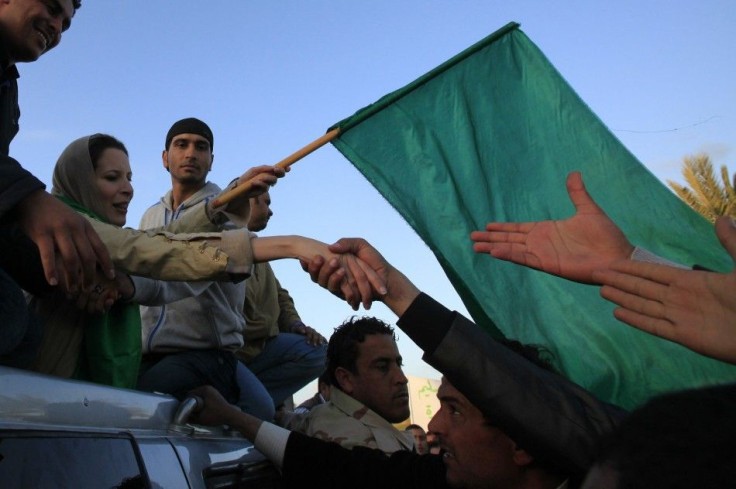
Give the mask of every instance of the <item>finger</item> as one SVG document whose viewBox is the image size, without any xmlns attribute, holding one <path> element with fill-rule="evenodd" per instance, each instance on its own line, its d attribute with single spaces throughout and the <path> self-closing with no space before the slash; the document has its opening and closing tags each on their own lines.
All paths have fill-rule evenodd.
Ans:
<svg viewBox="0 0 736 489">
<path fill-rule="evenodd" d="M 370 287 L 365 293 L 362 292 L 364 298 L 363 303 L 365 309 L 370 309 L 375 294 L 379 297 L 383 297 L 388 293 L 386 284 L 382 277 L 380 277 L 376 271 L 362 260 L 358 258 L 355 258 L 355 262 L 363 271 L 367 279 L 367 282 Z"/>
<path fill-rule="evenodd" d="M 709 273 L 680 269 L 666 265 L 643 262 L 625 259 L 627 260 L 618 260 L 610 264 L 608 270 L 602 270 L 599 275 L 607 282 L 601 282 L 617 286 L 626 286 L 633 283 L 637 280 L 646 280 L 663 284 L 671 284 L 684 273 L 690 274 L 699 273 Z M 610 280 L 614 280 L 616 282 L 609 283 Z"/>
<path fill-rule="evenodd" d="M 323 287 L 328 288 L 328 290 L 333 290 L 329 286 L 330 277 L 333 273 L 342 268 L 338 259 L 333 257 L 323 265 L 319 271 L 318 278 L 318 283 Z M 344 274 L 343 279 L 347 276 L 347 270 L 344 270 Z"/>
<path fill-rule="evenodd" d="M 349 304 L 352 309 L 357 311 L 359 307 L 360 303 L 360 296 L 356 289 L 352 286 L 346 278 L 343 278 L 340 285 L 340 289 L 345 301 Z"/>
<path fill-rule="evenodd" d="M 526 234 L 537 223 L 533 222 L 516 223 L 514 222 L 490 222 L 486 224 L 486 231 L 495 232 L 499 232 L 522 233 Z M 476 232 L 482 232 L 481 230 Z"/>
<path fill-rule="evenodd" d="M 666 311 L 664 306 L 661 301 L 652 298 L 648 298 L 644 295 L 645 291 L 640 290 L 633 293 L 609 286 L 602 286 L 599 294 L 605 299 L 616 304 L 621 307 L 655 319 L 662 319 L 666 317 Z"/>
<path fill-rule="evenodd" d="M 36 239 L 36 242 L 47 282 L 52 286 L 60 283 L 56 262 L 57 258 L 53 242 L 48 236 L 42 236 Z M 65 274 L 61 279 L 61 284 L 66 292 L 73 292 L 70 287 Z"/>
<path fill-rule="evenodd" d="M 306 261 L 307 266 L 306 270 L 309 274 L 313 282 L 318 283 L 321 287 L 322 285 L 319 280 L 320 273 L 326 263 L 325 258 L 319 255 L 317 255 L 307 262 Z"/>
<path fill-rule="evenodd" d="M 623 308 L 618 308 L 614 310 L 614 317 L 619 320 L 633 327 L 653 335 L 659 337 L 671 340 L 676 337 L 676 330 L 673 324 L 668 320 L 659 318 L 655 318 L 630 310 Z"/>
<path fill-rule="evenodd" d="M 76 247 L 68 235 L 57 236 L 55 241 L 60 259 L 63 264 L 64 274 L 63 281 L 67 286 L 69 293 L 75 293 L 83 289 L 83 272 L 81 268 L 81 264 Z"/>
<path fill-rule="evenodd" d="M 526 243 L 528 235 L 528 232 L 535 226 L 530 226 L 527 232 L 491 231 L 473 231 L 470 236 L 472 241 L 479 243 L 492 243 L 494 244 L 499 243 L 503 244 L 508 243 Z"/>
<path fill-rule="evenodd" d="M 340 269 L 330 275 L 328 281 L 324 287 L 325 288 L 338 297 L 345 300 L 345 297 L 342 290 L 342 286 L 345 276 L 345 270 Z"/>
<path fill-rule="evenodd" d="M 368 279 L 365 269 L 360 266 L 356 257 L 352 255 L 343 255 L 345 262 L 345 266 L 348 270 L 348 279 L 352 287 L 356 288 L 360 297 L 360 301 L 363 305 L 365 309 L 369 309 L 372 301 L 373 292 L 373 288 Z"/>
</svg>

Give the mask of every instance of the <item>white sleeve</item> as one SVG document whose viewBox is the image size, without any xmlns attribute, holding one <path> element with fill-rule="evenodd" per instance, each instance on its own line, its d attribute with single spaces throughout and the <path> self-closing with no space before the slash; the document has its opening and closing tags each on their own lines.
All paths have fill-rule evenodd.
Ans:
<svg viewBox="0 0 736 489">
<path fill-rule="evenodd" d="M 645 262 L 650 263 L 664 265 L 682 269 L 690 269 L 690 267 L 687 267 L 658 256 L 651 252 L 645 249 L 639 247 L 635 247 L 633 253 L 632 251 L 631 259 L 635 261 Z"/>
<path fill-rule="evenodd" d="M 286 445 L 291 432 L 274 424 L 267 422 L 262 422 L 254 441 L 254 446 L 280 470 L 283 465 L 283 461 Z"/>
</svg>

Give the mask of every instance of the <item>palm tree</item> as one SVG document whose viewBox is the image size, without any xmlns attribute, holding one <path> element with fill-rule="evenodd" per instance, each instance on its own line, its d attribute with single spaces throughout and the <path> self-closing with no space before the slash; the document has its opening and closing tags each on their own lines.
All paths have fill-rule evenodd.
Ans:
<svg viewBox="0 0 736 489">
<path fill-rule="evenodd" d="M 703 154 L 692 157 L 685 157 L 683 165 L 682 174 L 690 188 L 684 186 L 670 180 L 666 182 L 681 199 L 696 211 L 712 222 L 719 216 L 727 215 L 733 218 L 736 216 L 736 173 L 732 181 L 725 165 L 721 167 L 721 174 L 722 184 L 717 180 L 712 162 L 707 155 Z"/>
</svg>

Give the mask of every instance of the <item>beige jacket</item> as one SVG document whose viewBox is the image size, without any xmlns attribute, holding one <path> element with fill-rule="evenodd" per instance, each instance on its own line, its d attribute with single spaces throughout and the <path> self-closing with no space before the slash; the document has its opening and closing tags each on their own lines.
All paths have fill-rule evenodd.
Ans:
<svg viewBox="0 0 736 489">
<path fill-rule="evenodd" d="M 400 431 L 390 423 L 373 411 L 341 390 L 333 386 L 330 391 L 330 401 L 325 404 L 318 405 L 304 415 L 295 414 L 283 420 L 286 428 L 303 433 L 310 436 L 337 443 L 346 448 L 351 449 L 357 446 L 379 449 L 388 454 L 401 450 L 413 450 L 413 436 L 411 432 Z"/>
</svg>

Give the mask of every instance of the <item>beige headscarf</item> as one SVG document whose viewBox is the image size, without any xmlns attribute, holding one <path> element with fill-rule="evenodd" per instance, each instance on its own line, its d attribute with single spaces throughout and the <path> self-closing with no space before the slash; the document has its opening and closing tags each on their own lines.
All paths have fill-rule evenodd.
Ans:
<svg viewBox="0 0 736 489">
<path fill-rule="evenodd" d="M 69 144 L 62 153 L 56 163 L 53 174 L 51 195 L 64 197 L 71 200 L 104 219 L 105 213 L 95 182 L 95 170 L 89 152 L 89 140 L 98 134 L 82 137 Z"/>
</svg>

